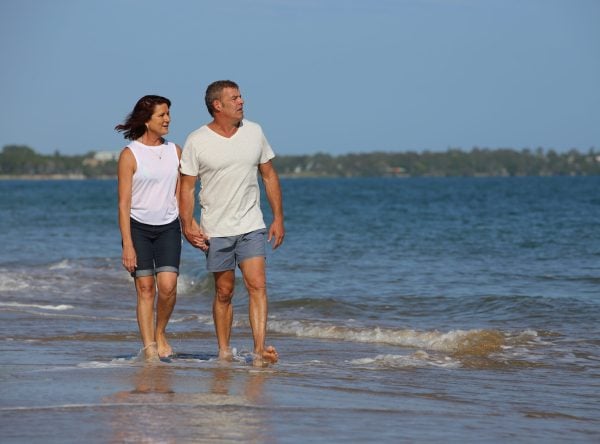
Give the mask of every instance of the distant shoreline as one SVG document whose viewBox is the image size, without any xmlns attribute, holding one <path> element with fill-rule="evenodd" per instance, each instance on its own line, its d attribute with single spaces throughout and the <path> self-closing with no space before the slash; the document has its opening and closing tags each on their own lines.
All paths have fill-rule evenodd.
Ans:
<svg viewBox="0 0 600 444">
<path fill-rule="evenodd" d="M 393 177 L 398 178 L 423 177 L 509 177 L 532 176 L 575 176 L 600 175 L 600 152 L 592 148 L 586 153 L 573 149 L 563 154 L 540 148 L 534 150 L 526 149 L 519 151 L 507 148 L 499 149 L 475 148 L 467 152 L 457 148 L 450 148 L 445 152 L 375 152 L 332 156 L 324 153 L 309 155 L 284 155 L 276 157 L 273 162 L 281 178 L 303 178 Z M 98 153 L 92 152 L 84 156 L 66 156 L 58 154 L 51 156 L 40 155 L 28 146 L 5 146 L 0 154 L 0 179 L 23 180 L 59 180 L 114 179 L 118 169 L 118 162 L 115 157 L 103 152 Z"/>
<path fill-rule="evenodd" d="M 292 180 L 299 179 L 333 179 L 374 178 L 408 179 L 415 178 L 500 178 L 523 177 L 596 177 L 596 174 L 553 174 L 531 175 L 496 175 L 492 174 L 458 175 L 395 175 L 367 176 L 345 176 L 323 175 L 293 174 L 285 174 L 279 174 L 280 179 L 288 179 Z M 16 181 L 20 180 L 33 181 L 56 180 L 117 180 L 117 176 L 100 176 L 88 177 L 82 174 L 48 174 L 44 175 L 0 175 L 0 181 Z"/>
<path fill-rule="evenodd" d="M 101 179 L 116 179 L 116 176 L 110 176 L 88 177 L 82 174 L 55 174 L 33 175 L 30 174 L 26 175 L 0 175 L 0 180 L 78 180 Z"/>
</svg>

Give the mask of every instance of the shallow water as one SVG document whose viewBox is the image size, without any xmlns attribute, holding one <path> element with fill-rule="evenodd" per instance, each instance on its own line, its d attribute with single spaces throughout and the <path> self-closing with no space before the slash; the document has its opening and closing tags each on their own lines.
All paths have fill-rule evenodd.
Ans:
<svg viewBox="0 0 600 444">
<path fill-rule="evenodd" d="M 287 234 L 284 246 L 268 256 L 270 306 L 269 339 L 280 351 L 281 363 L 259 370 L 245 363 L 251 345 L 246 296 L 238 279 L 233 346 L 237 348 L 237 360 L 228 366 L 217 362 L 211 313 L 212 285 L 204 270 L 204 258 L 185 244 L 176 306 L 169 328 L 171 344 L 179 356 L 167 362 L 144 366 L 136 357 L 139 348 L 132 281 L 120 265 L 120 244 L 116 216 L 116 183 L 112 181 L 0 181 L 2 251 L 0 255 L 0 335 L 4 360 L 0 367 L 0 422 L 4 442 L 319 442 L 597 442 L 600 438 L 600 224 L 600 177 L 560 178 L 283 180 Z"/>
</svg>

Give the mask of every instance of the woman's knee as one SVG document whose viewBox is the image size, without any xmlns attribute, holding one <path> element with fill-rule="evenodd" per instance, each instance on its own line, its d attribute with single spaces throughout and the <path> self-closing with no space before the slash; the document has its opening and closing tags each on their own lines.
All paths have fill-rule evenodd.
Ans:
<svg viewBox="0 0 600 444">
<path fill-rule="evenodd" d="M 139 298 L 153 300 L 155 295 L 155 284 L 154 279 L 147 279 L 138 278 L 136 285 L 137 293 Z"/>
<path fill-rule="evenodd" d="M 177 275 L 171 272 L 169 275 L 161 276 L 164 273 L 160 273 L 158 281 L 158 289 L 159 297 L 164 298 L 170 298 L 175 296 L 177 291 Z M 173 274 L 174 276 L 170 275 Z"/>
</svg>

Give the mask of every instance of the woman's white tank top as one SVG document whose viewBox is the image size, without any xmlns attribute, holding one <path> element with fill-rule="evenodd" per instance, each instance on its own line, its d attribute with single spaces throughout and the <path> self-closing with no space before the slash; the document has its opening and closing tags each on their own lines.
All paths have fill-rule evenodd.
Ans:
<svg viewBox="0 0 600 444">
<path fill-rule="evenodd" d="M 132 190 L 131 217 L 141 223 L 152 225 L 163 225 L 174 221 L 178 216 L 178 205 L 176 195 L 176 189 L 179 172 L 179 160 L 175 143 L 167 142 L 159 146 L 148 146 L 133 140 L 128 146 L 136 160 L 136 170 L 133 176 Z"/>
</svg>

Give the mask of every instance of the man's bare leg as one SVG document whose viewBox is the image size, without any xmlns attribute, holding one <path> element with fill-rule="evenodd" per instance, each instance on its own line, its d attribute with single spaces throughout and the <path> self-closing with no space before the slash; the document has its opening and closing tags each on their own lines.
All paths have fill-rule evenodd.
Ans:
<svg viewBox="0 0 600 444">
<path fill-rule="evenodd" d="M 177 282 L 177 273 L 173 272 L 161 272 L 157 274 L 158 290 L 155 338 L 157 345 L 158 353 L 159 357 L 167 357 L 172 355 L 173 351 L 166 338 L 166 328 L 174 308 L 176 302 Z"/>
<path fill-rule="evenodd" d="M 255 257 L 244 260 L 240 265 L 245 283 L 249 296 L 249 318 L 254 340 L 254 352 L 255 356 L 254 363 L 255 366 L 262 366 L 269 363 L 274 363 L 278 361 L 278 354 L 276 350 L 273 346 L 265 346 L 268 308 L 266 285 L 265 261 L 264 257 Z"/>
<path fill-rule="evenodd" d="M 146 360 L 154 360 L 158 359 L 155 341 L 154 316 L 155 281 L 153 276 L 143 276 L 135 279 L 135 283 L 137 294 L 137 319 L 143 346 L 144 356 Z"/>
<path fill-rule="evenodd" d="M 230 342 L 233 317 L 233 306 L 232 301 L 235 282 L 235 274 L 234 270 L 229 270 L 214 273 L 215 287 L 215 296 L 213 304 L 213 316 L 219 351 L 219 359 L 231 361 L 233 357 L 230 346 Z"/>
</svg>

